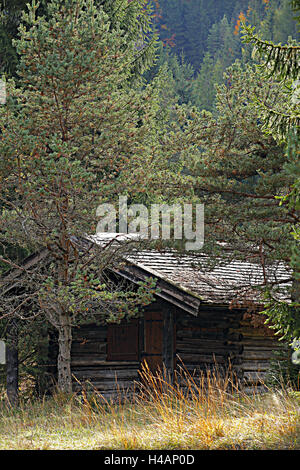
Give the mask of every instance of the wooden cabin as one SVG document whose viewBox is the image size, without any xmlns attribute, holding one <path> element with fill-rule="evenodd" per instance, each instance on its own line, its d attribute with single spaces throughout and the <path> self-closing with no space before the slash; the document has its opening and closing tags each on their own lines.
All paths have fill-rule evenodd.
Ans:
<svg viewBox="0 0 300 470">
<path fill-rule="evenodd" d="M 129 258 L 127 264 L 117 271 L 117 276 L 133 284 L 151 277 L 157 280 L 158 291 L 154 302 L 145 308 L 140 318 L 118 324 L 111 324 L 103 326 L 92 325 L 84 325 L 74 331 L 72 349 L 72 369 L 75 391 L 87 386 L 97 389 L 105 398 L 112 397 L 121 390 L 130 394 L 141 380 L 140 371 L 146 361 L 150 370 L 155 373 L 159 370 L 164 371 L 171 380 L 178 375 L 178 371 L 183 368 L 197 380 L 202 374 L 217 368 L 224 372 L 230 368 L 238 380 L 240 385 L 245 388 L 261 386 L 269 371 L 272 352 L 280 347 L 278 341 L 270 329 L 264 326 L 260 315 L 253 312 L 260 308 L 261 302 L 255 286 L 260 285 L 266 274 L 258 265 L 242 262 L 231 262 L 207 272 L 195 267 L 195 259 L 185 256 L 178 258 L 171 252 L 148 252 L 144 251 Z M 283 280 L 289 277 L 284 267 L 279 264 L 267 273 L 269 277 Z"/>
<path fill-rule="evenodd" d="M 223 374 L 230 368 L 243 388 L 261 386 L 268 373 L 273 352 L 281 347 L 273 332 L 263 324 L 262 315 L 256 312 L 262 308 L 262 302 L 257 286 L 263 286 L 266 280 L 282 290 L 273 293 L 280 299 L 286 299 L 286 288 L 290 281 L 290 273 L 280 261 L 268 268 L 249 262 L 229 261 L 210 270 L 198 264 L 199 260 L 205 264 L 207 260 L 204 255 L 193 256 L 185 255 L 179 256 L 170 251 L 144 251 L 134 252 L 125 257 L 122 266 L 113 270 L 114 278 L 134 285 L 151 277 L 156 279 L 158 289 L 153 303 L 145 307 L 139 318 L 117 324 L 96 325 L 87 324 L 74 328 L 71 356 L 71 366 L 74 379 L 74 390 L 90 387 L 96 389 L 105 397 L 113 397 L 121 391 L 131 394 L 141 379 L 140 373 L 146 361 L 151 372 L 163 371 L 171 380 L 178 379 L 180 369 L 186 370 L 196 381 L 209 371 L 217 369 Z M 30 256 L 23 265 L 27 273 L 39 262 L 47 262 L 47 249 L 38 254 Z M 8 290 L 21 289 L 23 270 L 17 269 L 8 275 L 9 285 Z M 50 374 L 55 377 L 56 359 L 53 355 L 56 347 L 51 347 Z M 98 242 L 93 236 L 93 243 Z"/>
</svg>

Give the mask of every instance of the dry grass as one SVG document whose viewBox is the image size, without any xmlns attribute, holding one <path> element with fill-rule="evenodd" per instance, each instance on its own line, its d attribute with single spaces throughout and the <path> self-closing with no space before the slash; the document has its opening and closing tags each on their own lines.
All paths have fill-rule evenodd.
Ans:
<svg viewBox="0 0 300 470">
<path fill-rule="evenodd" d="M 49 399 L 29 401 L 20 405 L 16 411 L 2 404 L 0 410 L 0 449 L 124 449 L 128 450 L 143 449 L 184 449 L 188 450 L 205 449 L 300 449 L 300 396 L 288 389 L 269 391 L 263 394 L 254 392 L 250 395 L 238 392 L 230 374 L 222 379 L 215 373 L 197 381 L 182 370 L 179 379 L 181 386 L 169 384 L 162 374 L 154 376 L 145 368 L 141 377 L 143 385 L 134 402 L 127 400 L 120 400 L 114 403 L 108 402 L 97 392 L 72 396 L 67 398 L 59 394 Z"/>
</svg>

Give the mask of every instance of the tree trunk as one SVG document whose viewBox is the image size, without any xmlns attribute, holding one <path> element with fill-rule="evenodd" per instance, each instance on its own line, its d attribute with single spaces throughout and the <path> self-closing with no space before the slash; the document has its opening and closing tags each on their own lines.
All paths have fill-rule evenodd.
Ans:
<svg viewBox="0 0 300 470">
<path fill-rule="evenodd" d="M 163 328 L 163 359 L 164 369 L 166 373 L 165 381 L 173 383 L 174 373 L 174 344 L 175 340 L 174 317 L 174 312 L 170 310 L 164 315 Z"/>
<path fill-rule="evenodd" d="M 72 332 L 71 320 L 70 315 L 61 315 L 61 324 L 59 328 L 59 335 L 58 340 L 59 344 L 58 363 L 58 386 L 60 390 L 64 393 L 72 393 L 71 359 Z"/>
<path fill-rule="evenodd" d="M 18 406 L 18 351 L 16 347 L 6 347 L 7 377 L 7 397 L 8 403 L 12 406 Z"/>
<path fill-rule="evenodd" d="M 7 397 L 8 403 L 12 406 L 18 406 L 18 376 L 19 372 L 18 355 L 18 336 L 16 323 L 13 321 L 8 327 L 8 332 L 7 336 L 9 341 L 9 343 L 6 348 L 6 381 Z"/>
</svg>

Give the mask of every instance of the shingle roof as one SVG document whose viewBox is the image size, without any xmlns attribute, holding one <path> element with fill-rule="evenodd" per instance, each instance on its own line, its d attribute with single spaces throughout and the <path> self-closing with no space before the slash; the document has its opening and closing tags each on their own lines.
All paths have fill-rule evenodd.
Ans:
<svg viewBox="0 0 300 470">
<path fill-rule="evenodd" d="M 152 277 L 158 280 L 157 286 L 161 289 L 160 297 L 177 305 L 193 314 L 197 314 L 200 304 L 229 305 L 236 307 L 244 307 L 253 304 L 262 304 L 262 288 L 266 285 L 271 286 L 274 299 L 290 301 L 289 289 L 291 285 L 291 271 L 283 262 L 278 262 L 264 268 L 260 265 L 251 262 L 231 260 L 226 263 L 218 264 L 209 269 L 209 257 L 203 253 L 196 255 L 180 254 L 172 250 L 161 251 L 141 249 L 142 250 L 132 249 L 123 256 L 124 262 L 122 266 L 115 269 L 118 273 L 129 280 L 135 282 Z M 102 246 L 114 246 L 110 243 L 111 239 L 118 246 L 128 239 L 128 236 L 121 236 L 117 234 L 98 235 L 86 237 L 86 242 L 92 242 Z M 24 264 L 24 268 L 29 268 L 47 255 L 47 250 L 43 250 L 40 254 L 29 257 Z M 13 288 L 17 277 L 22 274 L 22 270 L 17 269 L 5 276 L 10 282 L 9 291 Z M 80 244 L 86 244 L 81 238 Z M 136 238 L 129 236 L 130 240 Z"/>
<path fill-rule="evenodd" d="M 138 265 L 154 275 L 160 276 L 166 280 L 171 281 L 196 296 L 207 302 L 219 303 L 223 303 L 231 302 L 235 300 L 244 300 L 258 302 L 261 296 L 260 290 L 267 283 L 274 286 L 274 294 L 278 299 L 282 299 L 286 297 L 286 289 L 290 284 L 291 274 L 281 262 L 265 269 L 265 275 L 262 266 L 253 263 L 237 261 L 232 261 L 227 264 L 217 266 L 210 270 L 206 270 L 205 256 L 199 256 L 198 260 L 194 257 L 183 256 L 179 257 L 170 252 L 144 251 L 140 253 L 130 257 L 130 261 Z"/>
<path fill-rule="evenodd" d="M 291 284 L 291 271 L 282 261 L 263 268 L 260 264 L 242 261 L 231 261 L 217 265 L 213 268 L 208 268 L 208 257 L 201 252 L 198 256 L 182 255 L 171 250 L 165 251 L 144 250 L 129 253 L 125 270 L 142 276 L 142 273 L 168 282 L 205 303 L 232 304 L 236 302 L 237 306 L 243 303 L 261 303 L 262 299 L 261 289 L 267 284 L 273 288 L 272 294 L 279 300 L 288 300 L 288 293 L 287 289 Z M 100 235 L 92 238 L 98 245 L 104 241 Z"/>
</svg>

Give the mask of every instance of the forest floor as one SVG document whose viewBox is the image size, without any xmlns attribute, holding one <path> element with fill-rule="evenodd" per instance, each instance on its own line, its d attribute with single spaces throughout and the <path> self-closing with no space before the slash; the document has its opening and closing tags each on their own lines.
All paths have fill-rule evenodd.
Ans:
<svg viewBox="0 0 300 470">
<path fill-rule="evenodd" d="M 286 388 L 258 393 L 241 393 L 234 390 L 229 391 L 229 383 L 224 384 L 211 380 L 209 384 L 200 385 L 190 380 L 184 390 L 151 378 L 145 391 L 136 396 L 135 403 L 129 400 L 125 400 L 113 403 L 106 401 L 98 392 L 77 394 L 67 397 L 57 393 L 50 398 L 20 400 L 19 406 L 14 409 L 5 404 L 4 396 L 0 403 L 0 450 L 62 450 L 66 449 L 79 450 L 164 450 L 294 450 L 300 450 L 300 393 Z"/>
</svg>

